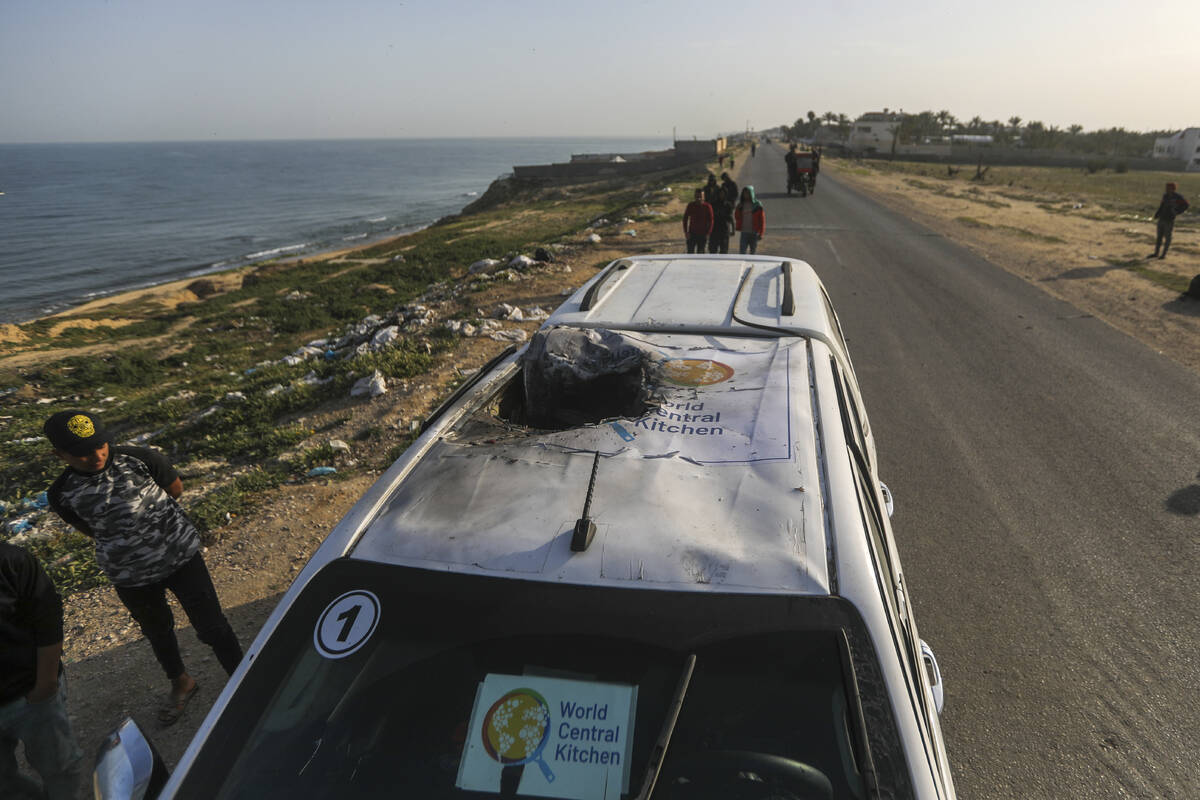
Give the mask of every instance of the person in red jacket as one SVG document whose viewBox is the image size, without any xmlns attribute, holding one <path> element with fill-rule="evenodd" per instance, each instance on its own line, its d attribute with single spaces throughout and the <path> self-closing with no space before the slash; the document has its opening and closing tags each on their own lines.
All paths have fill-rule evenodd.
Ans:
<svg viewBox="0 0 1200 800">
<path fill-rule="evenodd" d="M 748 253 L 756 254 L 758 241 L 765 236 L 765 213 L 763 205 L 757 200 L 753 186 L 748 186 L 743 187 L 738 204 L 734 212 L 735 229 L 741 233 L 739 244 L 739 254 Z"/>
<path fill-rule="evenodd" d="M 704 253 L 706 241 L 713 228 L 714 220 L 713 206 L 703 200 L 703 190 L 697 189 L 695 193 L 695 198 L 686 208 L 683 220 L 683 226 L 686 237 L 688 253 Z"/>
</svg>

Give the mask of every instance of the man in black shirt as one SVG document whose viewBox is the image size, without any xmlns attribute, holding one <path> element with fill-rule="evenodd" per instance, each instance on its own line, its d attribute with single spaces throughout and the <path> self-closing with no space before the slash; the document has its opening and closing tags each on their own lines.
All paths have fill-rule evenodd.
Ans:
<svg viewBox="0 0 1200 800">
<path fill-rule="evenodd" d="M 1155 251 L 1149 258 L 1165 259 L 1168 250 L 1171 242 L 1175 218 L 1186 211 L 1190 204 L 1177 191 L 1177 185 L 1173 182 L 1168 182 L 1165 187 L 1165 191 L 1159 206 L 1153 218 L 1157 220 Z"/>
<path fill-rule="evenodd" d="M 177 721 L 199 686 L 185 669 L 174 630 L 174 619 L 166 598 L 167 589 L 174 593 L 201 641 L 211 646 L 221 666 L 231 675 L 242 658 L 242 649 L 222 610 L 201 552 L 199 533 L 175 500 L 182 492 L 182 479 L 163 455 L 147 448 L 112 446 L 99 418 L 81 411 L 63 411 L 52 416 L 43 427 L 58 456 L 69 465 L 48 490 L 49 506 L 67 522 L 94 540 L 97 563 L 114 585 L 118 596 L 140 626 L 172 686 L 158 717 L 165 726 Z"/>
<path fill-rule="evenodd" d="M 20 547 L 0 542 L 0 797 L 10 800 L 47 796 L 52 800 L 73 800 L 78 789 L 81 754 L 72 733 L 66 710 L 66 683 L 60 663 L 63 641 L 62 602 L 54 586 L 33 555 Z M 33 780 L 21 774 L 14 754 L 18 741 L 24 742 L 26 759 L 42 778 L 43 788 L 38 788 Z"/>
</svg>

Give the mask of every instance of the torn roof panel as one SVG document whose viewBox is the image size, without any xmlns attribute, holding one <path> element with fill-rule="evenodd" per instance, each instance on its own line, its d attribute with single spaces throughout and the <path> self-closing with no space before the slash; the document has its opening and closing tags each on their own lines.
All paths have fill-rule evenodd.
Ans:
<svg viewBox="0 0 1200 800">
<path fill-rule="evenodd" d="M 511 430 L 499 437 L 464 423 L 433 446 L 398 487 L 359 541 L 353 557 L 442 569 L 589 584 L 638 581 L 650 587 L 827 594 L 829 583 L 816 455 L 812 450 L 813 421 L 808 383 L 808 354 L 804 339 L 756 339 L 632 333 L 631 342 L 656 354 L 662 404 L 641 416 L 555 431 Z M 582 512 L 595 452 L 601 453 L 591 513 L 598 530 L 591 548 L 581 554 L 570 551 L 571 530 Z"/>
</svg>

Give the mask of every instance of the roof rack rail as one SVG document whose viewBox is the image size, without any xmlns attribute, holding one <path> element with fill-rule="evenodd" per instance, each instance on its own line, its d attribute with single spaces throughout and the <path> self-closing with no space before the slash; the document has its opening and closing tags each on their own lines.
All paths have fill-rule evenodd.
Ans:
<svg viewBox="0 0 1200 800">
<path fill-rule="evenodd" d="M 788 261 L 784 261 L 780 263 L 784 279 L 784 292 L 781 313 L 784 316 L 793 316 L 795 313 L 795 301 L 792 283 L 792 264 Z"/>
<path fill-rule="evenodd" d="M 613 263 L 601 276 L 598 280 L 590 286 L 580 304 L 579 311 L 586 311 L 591 310 L 599 291 L 599 289 L 607 280 L 611 273 L 615 271 L 628 269 L 632 265 L 628 260 L 622 259 Z"/>
</svg>

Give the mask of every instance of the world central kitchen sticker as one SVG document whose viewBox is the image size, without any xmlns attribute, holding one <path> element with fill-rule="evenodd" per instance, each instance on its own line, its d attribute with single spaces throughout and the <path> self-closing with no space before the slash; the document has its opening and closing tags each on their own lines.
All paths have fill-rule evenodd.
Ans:
<svg viewBox="0 0 1200 800">
<path fill-rule="evenodd" d="M 519 770 L 518 794 L 586 800 L 615 800 L 628 791 L 637 688 L 633 686 L 531 676 L 489 674 L 479 685 L 469 724 L 468 735 L 455 786 L 466 790 L 500 792 L 503 771 Z"/>
</svg>

